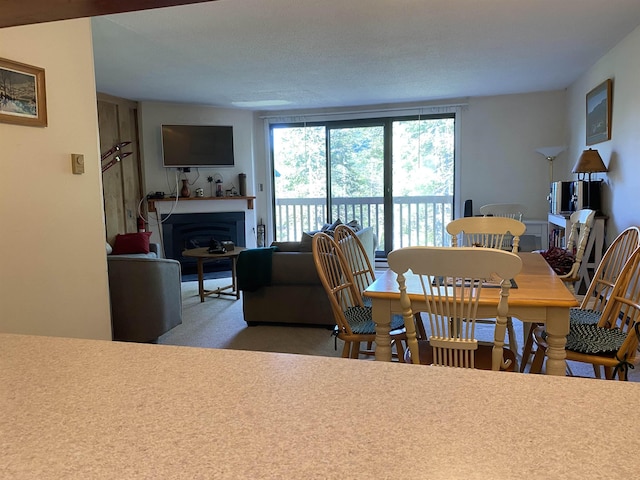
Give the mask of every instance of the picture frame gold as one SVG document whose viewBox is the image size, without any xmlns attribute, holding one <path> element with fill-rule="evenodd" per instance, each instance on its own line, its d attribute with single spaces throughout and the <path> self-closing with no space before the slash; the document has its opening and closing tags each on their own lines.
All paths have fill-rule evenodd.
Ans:
<svg viewBox="0 0 640 480">
<path fill-rule="evenodd" d="M 611 139 L 612 96 L 612 79 L 607 79 L 589 92 L 586 96 L 586 144 L 591 145 L 603 142 Z"/>
<path fill-rule="evenodd" d="M 46 93 L 45 80 L 45 70 L 41 68 L 2 58 L 0 58 L 0 122 L 28 126 L 47 127 Z"/>
</svg>

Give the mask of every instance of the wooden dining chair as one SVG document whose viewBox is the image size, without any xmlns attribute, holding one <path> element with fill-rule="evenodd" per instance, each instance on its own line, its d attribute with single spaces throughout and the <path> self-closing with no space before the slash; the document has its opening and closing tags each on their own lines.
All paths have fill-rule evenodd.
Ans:
<svg viewBox="0 0 640 480">
<path fill-rule="evenodd" d="M 571 229 L 566 243 L 565 250 L 575 253 L 573 263 L 570 269 L 567 273 L 560 275 L 560 277 L 571 292 L 575 295 L 575 283 L 581 279 L 580 271 L 585 250 L 589 240 L 589 236 L 595 220 L 595 211 L 590 209 L 583 209 L 572 213 L 570 217 Z"/>
<path fill-rule="evenodd" d="M 518 252 L 520 237 L 526 232 L 526 225 L 518 220 L 506 217 L 466 217 L 454 220 L 447 224 L 446 229 L 451 238 L 452 246 L 483 246 L 489 248 L 509 250 L 514 253 Z M 519 348 L 511 317 L 507 317 L 507 329 L 510 349 L 517 353 Z M 495 319 L 478 319 L 478 323 L 486 323 L 491 324 L 495 323 Z"/>
<path fill-rule="evenodd" d="M 480 207 L 480 214 L 484 216 L 488 216 L 512 218 L 522 222 L 523 215 L 526 213 L 526 207 L 520 204 L 514 203 L 494 203 L 492 204 L 486 204 Z"/>
<path fill-rule="evenodd" d="M 570 309 L 570 323 L 588 323 L 597 324 L 609 298 L 616 282 L 625 264 L 635 249 L 640 247 L 640 228 L 631 226 L 619 234 L 610 245 L 605 252 L 595 271 L 586 293 L 582 298 L 580 306 Z M 534 342 L 533 335 L 533 330 L 529 330 L 523 350 L 520 371 L 524 372 L 529 359 L 531 355 Z"/>
<path fill-rule="evenodd" d="M 526 225 L 522 222 L 512 218 L 502 217 L 488 217 L 465 217 L 453 220 L 447 224 L 446 231 L 451 237 L 452 246 L 480 246 L 488 248 L 501 249 L 505 249 L 518 253 L 520 237 L 526 232 Z M 512 239 L 511 246 L 507 243 L 510 238 Z"/>
<path fill-rule="evenodd" d="M 637 355 L 638 342 L 640 335 L 640 248 L 636 248 L 626 262 L 615 283 L 597 324 L 577 322 L 570 322 L 570 328 L 565 349 L 567 360 L 592 364 L 595 372 L 603 369 L 606 379 L 626 380 L 628 369 L 633 368 Z M 541 373 L 547 347 L 544 325 L 534 328 L 534 338 L 537 348 L 531 368 L 531 373 Z"/>
<path fill-rule="evenodd" d="M 375 271 L 371 263 L 363 245 L 353 229 L 346 225 L 342 224 L 336 227 L 334 231 L 334 238 L 343 254 L 351 270 L 356 286 L 361 293 L 375 280 Z"/>
<path fill-rule="evenodd" d="M 360 293 L 364 292 L 369 285 L 376 279 L 375 269 L 372 267 L 363 245 L 353 229 L 343 224 L 336 227 L 334 233 L 334 237 L 348 264 L 352 273 L 356 287 Z M 420 338 L 425 338 L 425 329 L 423 321 L 419 312 L 415 316 L 416 325 L 418 330 L 418 334 Z M 362 296 L 362 301 L 365 306 L 371 306 L 371 298 Z"/>
<path fill-rule="evenodd" d="M 375 355 L 375 351 L 372 347 L 376 335 L 375 326 L 372 317 L 372 308 L 363 304 L 361 293 L 356 286 L 355 281 L 344 255 L 337 243 L 332 237 L 320 231 L 313 236 L 312 245 L 313 259 L 322 284 L 329 299 L 336 324 L 336 337 L 344 342 L 342 357 L 347 358 L 358 358 L 362 355 L 370 356 Z M 404 362 L 402 342 L 406 339 L 405 322 L 401 316 L 393 316 L 391 322 L 391 340 L 396 349 L 396 356 L 399 362 Z M 368 348 L 361 349 L 361 343 L 366 343 Z"/>
<path fill-rule="evenodd" d="M 390 252 L 388 256 L 389 267 L 396 273 L 400 292 L 400 303 L 406 327 L 407 346 L 406 361 L 416 364 L 499 370 L 514 370 L 515 353 L 504 346 L 509 292 L 512 280 L 522 269 L 522 260 L 515 254 L 496 249 L 465 247 L 406 247 Z M 500 288 L 499 302 L 496 309 L 496 322 L 493 345 L 481 345 L 474 336 L 478 305 L 484 291 L 491 288 Z M 423 303 L 429 326 L 428 339 L 418 340 L 413 323 L 414 310 L 419 302 Z M 409 271 L 418 276 L 422 290 L 422 296 L 407 294 L 406 277 Z"/>
</svg>

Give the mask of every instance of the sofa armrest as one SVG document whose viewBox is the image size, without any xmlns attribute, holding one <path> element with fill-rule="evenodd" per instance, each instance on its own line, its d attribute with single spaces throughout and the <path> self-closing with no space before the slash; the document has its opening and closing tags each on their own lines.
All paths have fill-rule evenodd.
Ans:
<svg viewBox="0 0 640 480">
<path fill-rule="evenodd" d="M 150 342 L 182 322 L 181 268 L 177 260 L 138 257 L 108 256 L 108 269 L 113 335 L 113 340 L 144 342 Z"/>
</svg>

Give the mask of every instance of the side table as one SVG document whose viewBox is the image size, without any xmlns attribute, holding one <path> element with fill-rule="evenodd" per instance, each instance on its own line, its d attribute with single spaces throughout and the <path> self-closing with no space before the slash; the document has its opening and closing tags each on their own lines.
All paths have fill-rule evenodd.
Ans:
<svg viewBox="0 0 640 480">
<path fill-rule="evenodd" d="M 204 302 L 206 296 L 215 295 L 219 297 L 222 295 L 234 296 L 236 300 L 240 298 L 240 294 L 237 285 L 237 278 L 236 269 L 237 259 L 240 253 L 247 249 L 244 247 L 236 247 L 232 250 L 224 253 L 209 253 L 207 247 L 200 247 L 202 248 L 189 249 L 182 252 L 183 256 L 197 259 L 198 283 L 199 294 L 201 302 Z M 232 267 L 232 284 L 217 288 L 213 290 L 208 290 L 204 288 L 204 276 L 203 265 L 205 261 L 210 260 L 222 259 L 223 258 L 230 258 Z"/>
</svg>

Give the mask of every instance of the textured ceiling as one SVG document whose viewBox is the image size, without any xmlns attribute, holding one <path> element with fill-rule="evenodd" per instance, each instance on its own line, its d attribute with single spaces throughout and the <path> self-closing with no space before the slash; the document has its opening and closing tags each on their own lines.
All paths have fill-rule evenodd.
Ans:
<svg viewBox="0 0 640 480">
<path fill-rule="evenodd" d="M 367 0 L 220 0 L 213 2 L 92 18 L 97 90 L 102 92 L 135 100 L 153 100 L 266 110 L 368 105 L 531 92 L 565 89 L 640 23 L 640 0 Z"/>
</svg>

